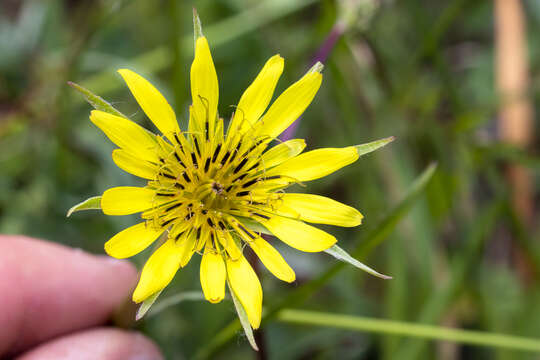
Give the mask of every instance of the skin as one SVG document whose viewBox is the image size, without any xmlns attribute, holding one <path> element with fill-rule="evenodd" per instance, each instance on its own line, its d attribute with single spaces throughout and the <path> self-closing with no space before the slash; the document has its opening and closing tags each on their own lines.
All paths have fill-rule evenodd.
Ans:
<svg viewBox="0 0 540 360">
<path fill-rule="evenodd" d="M 133 359 L 145 360 L 162 359 L 159 350 L 150 340 L 138 333 L 103 326 L 114 311 L 129 297 L 137 278 L 137 272 L 129 262 L 89 254 L 77 249 L 73 249 L 41 240 L 18 236 L 0 236 L 0 358 L 14 358 L 28 360 L 55 359 L 59 360 L 76 359 L 110 360 Z"/>
</svg>

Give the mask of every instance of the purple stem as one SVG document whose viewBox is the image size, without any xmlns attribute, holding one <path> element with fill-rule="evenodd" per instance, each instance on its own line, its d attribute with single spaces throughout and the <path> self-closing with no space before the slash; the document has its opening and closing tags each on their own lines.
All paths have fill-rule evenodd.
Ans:
<svg viewBox="0 0 540 360">
<path fill-rule="evenodd" d="M 344 33 L 346 27 L 340 22 L 336 22 L 329 34 L 326 38 L 322 45 L 318 50 L 312 60 L 310 66 L 312 66 L 318 62 L 324 63 L 327 59 L 334 47 L 336 43 L 341 37 Z M 282 141 L 286 141 L 292 139 L 298 127 L 301 117 L 296 120 L 284 131 L 280 137 Z"/>
</svg>

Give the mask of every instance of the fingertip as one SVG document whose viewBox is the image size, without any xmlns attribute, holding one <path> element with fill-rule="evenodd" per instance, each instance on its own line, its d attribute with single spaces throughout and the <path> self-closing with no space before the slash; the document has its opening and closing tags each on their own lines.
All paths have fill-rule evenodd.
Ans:
<svg viewBox="0 0 540 360">
<path fill-rule="evenodd" d="M 20 356 L 17 360 L 160 360 L 164 358 L 157 347 L 151 340 L 139 333 L 135 332 L 111 328 L 97 328 L 64 336 L 41 345 L 34 349 Z"/>
</svg>

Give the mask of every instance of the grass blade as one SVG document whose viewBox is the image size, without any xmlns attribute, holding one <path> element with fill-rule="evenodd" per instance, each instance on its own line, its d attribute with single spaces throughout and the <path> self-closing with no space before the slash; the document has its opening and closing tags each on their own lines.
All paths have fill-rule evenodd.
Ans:
<svg viewBox="0 0 540 360">
<path fill-rule="evenodd" d="M 525 351 L 540 352 L 540 339 L 528 338 L 502 334 L 456 329 L 436 326 L 355 316 L 324 313 L 300 310 L 284 309 L 277 315 L 277 320 L 284 322 L 296 324 L 322 326 L 357 331 L 364 331 L 387 334 L 398 335 L 435 340 L 440 340 L 473 345 L 504 348 Z"/>
</svg>

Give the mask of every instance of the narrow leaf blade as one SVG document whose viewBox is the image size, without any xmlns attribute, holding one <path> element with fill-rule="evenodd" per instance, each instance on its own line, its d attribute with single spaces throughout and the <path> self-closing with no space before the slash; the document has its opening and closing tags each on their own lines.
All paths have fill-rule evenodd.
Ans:
<svg viewBox="0 0 540 360">
<path fill-rule="evenodd" d="M 230 293 L 241 324 L 245 334 L 251 346 L 255 351 L 259 351 L 259 350 L 254 338 L 253 331 L 249 322 L 246 311 L 235 294 L 233 290 L 228 281 L 227 282 Z"/>
<path fill-rule="evenodd" d="M 356 146 L 359 156 L 362 156 L 369 153 L 374 151 L 386 145 L 395 140 L 395 136 L 390 136 L 392 137 L 385 138 Z"/>
<path fill-rule="evenodd" d="M 350 255 L 344 250 L 337 245 L 333 245 L 333 246 L 325 251 L 326 253 L 331 255 L 335 257 L 335 258 L 339 260 L 350 264 L 370 274 L 383 279 L 392 279 L 391 276 L 384 275 L 378 272 L 357 260 Z"/>
<path fill-rule="evenodd" d="M 101 196 L 96 196 L 88 199 L 76 205 L 75 205 L 69 209 L 66 216 L 69 217 L 75 212 L 86 210 L 97 210 L 101 209 Z"/>
<path fill-rule="evenodd" d="M 83 95 L 83 96 L 88 103 L 97 110 L 103 111 L 117 116 L 126 117 L 126 116 L 116 109 L 109 103 L 102 98 L 96 95 L 89 90 L 73 82 L 68 81 L 68 85 L 69 85 Z"/>
</svg>

